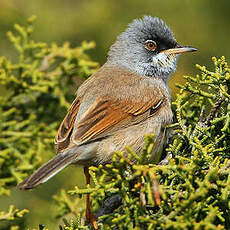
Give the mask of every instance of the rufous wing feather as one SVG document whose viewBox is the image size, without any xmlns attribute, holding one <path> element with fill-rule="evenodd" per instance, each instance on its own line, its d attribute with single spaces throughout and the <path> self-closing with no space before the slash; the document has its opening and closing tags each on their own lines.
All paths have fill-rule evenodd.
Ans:
<svg viewBox="0 0 230 230">
<path fill-rule="evenodd" d="M 133 102 L 128 100 L 124 101 L 112 101 L 111 99 L 103 100 L 102 98 L 98 97 L 93 104 L 80 120 L 76 122 L 72 135 L 75 144 L 82 144 L 105 136 L 111 134 L 111 132 L 123 127 L 130 125 L 141 120 L 146 119 L 149 115 L 148 111 L 153 107 L 160 106 L 163 99 L 160 97 L 156 97 L 154 101 L 153 100 L 146 103 L 139 101 L 139 103 L 133 104 Z M 145 117 L 140 115 L 145 114 Z"/>
<path fill-rule="evenodd" d="M 70 137 L 72 132 L 75 119 L 79 109 L 80 103 L 80 99 L 77 97 L 73 102 L 70 107 L 67 114 L 66 115 L 61 124 L 59 127 L 55 140 L 55 141 L 57 152 L 59 152 L 67 148 L 70 142 Z"/>
</svg>

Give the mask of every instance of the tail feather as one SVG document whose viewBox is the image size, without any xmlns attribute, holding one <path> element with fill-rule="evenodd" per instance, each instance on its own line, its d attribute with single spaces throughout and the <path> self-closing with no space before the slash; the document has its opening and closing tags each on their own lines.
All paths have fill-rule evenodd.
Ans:
<svg viewBox="0 0 230 230">
<path fill-rule="evenodd" d="M 55 175 L 61 170 L 71 164 L 74 159 L 76 156 L 75 154 L 65 153 L 64 154 L 60 154 L 55 157 L 39 168 L 36 172 L 26 179 L 20 183 L 17 187 L 17 188 L 26 190 L 31 189 L 37 186 L 42 183 L 44 183 L 54 176 Z"/>
</svg>

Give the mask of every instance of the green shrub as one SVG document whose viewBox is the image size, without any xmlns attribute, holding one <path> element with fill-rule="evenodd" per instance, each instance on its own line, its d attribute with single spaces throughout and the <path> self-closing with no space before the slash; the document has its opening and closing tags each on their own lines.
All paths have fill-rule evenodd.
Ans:
<svg viewBox="0 0 230 230">
<path fill-rule="evenodd" d="M 205 67 L 197 66 L 201 74 L 194 77 L 190 76 L 185 77 L 187 81 L 183 86 L 179 86 L 180 92 L 173 103 L 175 118 L 175 123 L 168 128 L 173 129 L 173 134 L 165 151 L 168 158 L 158 165 L 144 163 L 153 145 L 154 137 L 146 135 L 146 145 L 141 156 L 137 156 L 131 149 L 127 147 L 128 157 L 119 152 L 115 153 L 112 163 L 96 168 L 91 166 L 90 173 L 94 184 L 84 189 L 75 188 L 68 192 L 62 190 L 60 194 L 54 197 L 58 207 L 57 217 L 62 217 L 69 213 L 76 214 L 74 220 L 65 220 L 62 229 L 68 230 L 85 229 L 90 229 L 84 222 L 84 210 L 77 207 L 83 194 L 91 193 L 91 205 L 94 212 L 98 211 L 106 198 L 119 194 L 122 198 L 122 205 L 112 212 L 99 218 L 99 229 L 215 229 L 230 229 L 230 99 L 230 69 L 224 58 L 219 59 L 213 58 L 214 70 L 209 72 Z M 29 18 L 27 27 L 15 26 L 18 35 L 8 34 L 19 54 L 18 64 L 13 64 L 3 56 L 0 60 L 0 84 L 5 91 L 0 100 L 0 115 L 2 121 L 0 125 L 0 162 L 1 166 L 0 175 L 0 195 L 9 195 L 10 189 L 40 165 L 44 150 L 49 154 L 53 153 L 53 141 L 58 125 L 74 96 L 71 88 L 76 77 L 83 79 L 93 73 L 99 65 L 91 61 L 84 51 L 93 47 L 94 43 L 83 43 L 81 47 L 71 48 L 66 43 L 61 47 L 54 45 L 50 47 L 43 43 L 36 43 L 30 38 L 33 27 L 33 20 Z M 0 213 L 0 220 L 9 220 L 28 212 L 25 210 L 19 211 L 10 207 L 9 213 Z M 131 158 L 137 159 L 135 164 L 131 162 Z M 38 228 L 43 230 L 43 225 Z"/>
<path fill-rule="evenodd" d="M 96 45 L 92 42 L 83 42 L 80 47 L 72 48 L 66 42 L 62 47 L 55 44 L 49 46 L 44 43 L 38 43 L 32 40 L 31 35 L 33 31 L 35 16 L 28 20 L 27 26 L 23 27 L 19 25 L 15 25 L 16 34 L 9 32 L 8 35 L 18 54 L 18 60 L 16 64 L 13 63 L 5 57 L 0 57 L 0 86 L 1 90 L 0 97 L 0 179 L 0 196 L 6 195 L 10 196 L 10 188 L 14 187 L 24 178 L 30 174 L 41 165 L 41 160 L 50 156 L 54 153 L 54 139 L 57 129 L 69 106 L 74 97 L 73 85 L 76 85 L 75 79 L 83 80 L 94 72 L 98 67 L 98 63 L 92 62 L 85 52 Z M 23 211 L 15 210 L 11 206 L 9 211 L 0 213 L 0 220 L 8 220 L 27 212 L 26 210 Z"/>
<path fill-rule="evenodd" d="M 169 157 L 167 164 L 163 163 L 158 165 L 144 164 L 145 160 L 151 150 L 154 139 L 150 136 L 146 136 L 146 145 L 140 158 L 127 147 L 129 155 L 126 159 L 122 153 L 115 153 L 113 163 L 96 168 L 92 166 L 90 172 L 95 186 L 84 189 L 76 188 L 68 193 L 81 195 L 91 193 L 91 203 L 95 213 L 100 208 L 106 198 L 118 193 L 123 199 L 122 206 L 112 213 L 99 218 L 100 229 L 208 229 L 230 229 L 230 149 L 229 145 L 230 135 L 229 119 L 230 111 L 230 91 L 228 87 L 230 82 L 230 70 L 224 58 L 217 60 L 213 58 L 215 68 L 214 72 L 209 71 L 204 67 L 197 66 L 201 73 L 195 77 L 186 77 L 187 81 L 184 86 L 179 86 L 181 90 L 173 104 L 177 122 L 170 126 L 175 130 L 166 151 Z M 64 214 L 68 212 L 68 203 L 60 199 L 59 205 Z M 85 229 L 79 222 L 68 229 Z M 131 163 L 131 158 L 137 159 L 135 164 Z M 159 202 L 159 194 L 161 194 L 161 202 Z M 160 185 L 157 187 L 157 180 Z"/>
</svg>

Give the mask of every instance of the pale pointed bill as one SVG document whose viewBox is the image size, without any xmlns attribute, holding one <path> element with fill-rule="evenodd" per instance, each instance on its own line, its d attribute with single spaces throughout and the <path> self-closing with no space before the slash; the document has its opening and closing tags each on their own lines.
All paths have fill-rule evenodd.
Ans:
<svg viewBox="0 0 230 230">
<path fill-rule="evenodd" d="M 165 50 L 162 51 L 162 53 L 164 52 L 170 54 L 180 54 L 188 52 L 193 52 L 197 51 L 197 49 L 193 47 L 185 46 L 181 46 L 179 45 L 174 48 L 169 49 Z"/>
</svg>

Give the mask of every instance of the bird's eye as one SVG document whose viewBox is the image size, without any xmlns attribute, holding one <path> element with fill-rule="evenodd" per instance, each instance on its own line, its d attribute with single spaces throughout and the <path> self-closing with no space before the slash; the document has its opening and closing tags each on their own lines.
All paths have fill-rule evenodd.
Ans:
<svg viewBox="0 0 230 230">
<path fill-rule="evenodd" d="M 151 40 L 147 40 L 145 43 L 145 46 L 148 50 L 153 51 L 155 50 L 157 46 L 156 44 L 157 43 Z"/>
</svg>

